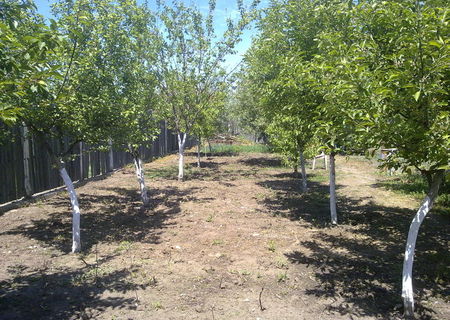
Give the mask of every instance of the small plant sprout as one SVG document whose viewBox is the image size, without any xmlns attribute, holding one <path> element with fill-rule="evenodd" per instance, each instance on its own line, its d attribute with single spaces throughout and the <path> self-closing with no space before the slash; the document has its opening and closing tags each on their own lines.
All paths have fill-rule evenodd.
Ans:
<svg viewBox="0 0 450 320">
<path fill-rule="evenodd" d="M 274 252 L 276 251 L 276 242 L 273 240 L 269 240 L 268 243 L 267 247 L 269 251 Z"/>
</svg>

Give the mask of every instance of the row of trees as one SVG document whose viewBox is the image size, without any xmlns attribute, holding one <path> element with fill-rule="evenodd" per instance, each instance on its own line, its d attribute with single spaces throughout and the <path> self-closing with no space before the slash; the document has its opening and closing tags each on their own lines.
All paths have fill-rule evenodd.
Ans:
<svg viewBox="0 0 450 320">
<path fill-rule="evenodd" d="M 302 167 L 303 190 L 307 192 L 306 173 L 303 153 L 309 149 L 326 151 L 330 158 L 330 210 L 332 223 L 337 224 L 335 184 L 335 155 L 339 152 L 348 152 L 352 150 L 373 150 L 383 147 L 397 148 L 398 152 L 385 159 L 383 166 L 408 171 L 419 170 L 429 184 L 429 191 L 411 224 L 405 251 L 402 294 L 407 318 L 414 316 L 412 268 L 416 239 L 420 225 L 432 206 L 449 165 L 450 135 L 449 83 L 450 67 L 449 11 L 447 2 L 436 0 L 349 1 L 273 0 L 259 21 L 260 34 L 255 40 L 247 56 L 237 95 L 245 115 L 252 117 L 269 136 L 271 141 L 289 162 Z"/>
<path fill-rule="evenodd" d="M 73 252 L 81 251 L 80 228 L 80 211 L 77 197 L 72 181 L 65 168 L 65 163 L 71 159 L 73 146 L 82 141 L 99 148 L 122 147 L 133 155 L 142 200 L 145 206 L 149 203 L 142 164 L 138 150 L 139 146 L 150 144 L 157 136 L 160 122 L 163 118 L 178 136 L 179 148 L 179 179 L 183 180 L 184 148 L 189 135 L 196 135 L 199 139 L 211 136 L 218 127 L 217 118 L 224 104 L 227 75 L 222 66 L 225 56 L 233 52 L 243 30 L 251 19 L 257 2 L 246 8 L 241 0 L 237 2 L 241 14 L 238 21 L 227 20 L 228 26 L 223 35 L 216 35 L 213 26 L 215 1 L 210 1 L 207 15 L 194 7 L 188 7 L 176 0 L 170 6 L 160 2 L 153 13 L 145 3 L 140 5 L 136 0 L 58 0 L 53 6 L 53 13 L 56 18 L 48 23 L 38 14 L 32 1 L 7 0 L 0 2 L 0 116 L 1 126 L 19 124 L 27 127 L 30 134 L 38 138 L 51 156 L 69 192 L 73 213 Z M 60 143 L 56 148 L 48 143 L 51 137 Z"/>
</svg>

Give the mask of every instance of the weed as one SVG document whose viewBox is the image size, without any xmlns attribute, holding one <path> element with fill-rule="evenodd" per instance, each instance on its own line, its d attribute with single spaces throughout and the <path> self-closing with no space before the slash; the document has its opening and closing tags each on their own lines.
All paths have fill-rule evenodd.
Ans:
<svg viewBox="0 0 450 320">
<path fill-rule="evenodd" d="M 164 308 L 161 302 L 159 301 L 154 302 L 152 303 L 152 307 L 156 310 L 164 309 Z"/>
<path fill-rule="evenodd" d="M 56 236 L 52 239 L 56 242 L 62 242 L 67 240 L 69 238 L 65 235 L 60 234 Z"/>
<path fill-rule="evenodd" d="M 250 275 L 252 273 L 250 271 L 246 270 L 241 270 L 239 273 L 244 276 Z"/>
<path fill-rule="evenodd" d="M 223 240 L 219 239 L 216 239 L 212 241 L 212 245 L 221 245 L 223 244 Z"/>
<path fill-rule="evenodd" d="M 254 197 L 259 201 L 263 201 L 266 197 L 265 193 L 256 193 Z"/>
<path fill-rule="evenodd" d="M 280 269 L 288 269 L 288 264 L 289 266 L 288 260 L 284 257 L 278 257 L 275 262 L 275 266 Z"/>
<path fill-rule="evenodd" d="M 36 200 L 34 204 L 38 207 L 42 209 L 45 203 L 44 200 L 43 200 L 39 199 L 41 200 Z"/>
<path fill-rule="evenodd" d="M 285 273 L 281 273 L 277 274 L 277 282 L 286 282 L 287 278 L 288 280 L 287 273 L 288 272 L 283 272 Z"/>
<path fill-rule="evenodd" d="M 117 252 L 126 251 L 130 250 L 132 246 L 132 243 L 128 241 L 124 241 L 120 242 L 118 247 L 115 251 Z"/>
<path fill-rule="evenodd" d="M 74 276 L 71 280 L 71 284 L 74 286 L 83 286 L 87 283 L 94 283 L 98 280 L 97 279 L 102 277 L 110 273 L 110 270 L 109 270 L 95 266 L 91 268 L 87 271 L 83 273 Z"/>
<path fill-rule="evenodd" d="M 276 242 L 273 240 L 269 240 L 268 243 L 267 247 L 269 251 L 274 252 L 276 251 Z"/>
<path fill-rule="evenodd" d="M 206 222 L 212 222 L 213 221 L 214 215 L 212 214 L 210 214 L 206 220 Z"/>
</svg>

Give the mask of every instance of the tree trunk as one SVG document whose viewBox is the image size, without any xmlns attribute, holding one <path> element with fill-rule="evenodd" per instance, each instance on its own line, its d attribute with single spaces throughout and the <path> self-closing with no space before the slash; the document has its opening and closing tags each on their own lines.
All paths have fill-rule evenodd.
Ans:
<svg viewBox="0 0 450 320">
<path fill-rule="evenodd" d="M 302 188 L 303 192 L 307 192 L 307 181 L 306 170 L 305 161 L 304 157 L 303 152 L 304 151 L 300 150 L 300 163 L 302 174 Z"/>
<path fill-rule="evenodd" d="M 443 180 L 445 170 L 442 170 L 435 174 L 430 185 L 428 194 L 423 201 L 411 223 L 406 244 L 402 276 L 402 296 L 404 304 L 405 319 L 414 319 L 414 300 L 412 278 L 412 274 L 414 255 L 415 247 L 419 229 L 426 215 L 430 211 L 437 196 L 438 196 L 439 188 Z"/>
<path fill-rule="evenodd" d="M 294 174 L 298 173 L 298 166 L 299 165 L 295 164 L 293 166 L 293 172 Z"/>
<path fill-rule="evenodd" d="M 179 181 L 183 181 L 184 177 L 184 150 L 186 139 L 187 134 L 185 133 L 178 133 L 179 154 L 179 166 L 178 179 Z"/>
<path fill-rule="evenodd" d="M 133 154 L 136 173 L 136 174 L 140 189 L 141 200 L 142 200 L 144 206 L 148 206 L 150 201 L 149 197 L 148 196 L 147 188 L 145 184 L 145 175 L 142 164 L 142 161 L 137 152 L 134 152 Z"/>
<path fill-rule="evenodd" d="M 66 170 L 64 161 L 60 160 L 59 165 L 59 173 L 65 184 L 70 198 L 73 213 L 72 228 L 72 253 L 81 252 L 80 227 L 80 211 L 76 192 L 73 183 Z"/>
<path fill-rule="evenodd" d="M 198 140 L 197 149 L 197 167 L 200 168 L 201 166 L 201 139 L 199 136 Z"/>
<path fill-rule="evenodd" d="M 335 156 L 334 152 L 331 152 L 330 155 L 330 203 L 331 221 L 333 225 L 337 224 L 337 220 L 336 201 L 336 196 L 335 175 Z"/>
</svg>

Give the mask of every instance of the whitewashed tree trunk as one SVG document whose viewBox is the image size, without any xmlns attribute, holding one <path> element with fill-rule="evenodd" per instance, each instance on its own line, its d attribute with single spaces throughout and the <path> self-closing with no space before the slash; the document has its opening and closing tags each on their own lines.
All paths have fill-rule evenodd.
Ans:
<svg viewBox="0 0 450 320">
<path fill-rule="evenodd" d="M 59 170 L 60 175 L 64 182 L 68 191 L 71 203 L 73 213 L 72 226 L 72 253 L 81 252 L 80 222 L 80 211 L 76 192 L 72 181 L 67 172 L 65 168 L 65 164 L 61 159 L 60 163 Z"/>
<path fill-rule="evenodd" d="M 201 139 L 199 136 L 198 140 L 197 149 L 197 167 L 200 168 L 201 166 Z"/>
<path fill-rule="evenodd" d="M 402 276 L 402 296 L 404 304 L 405 319 L 414 319 L 414 296 L 412 280 L 412 273 L 415 247 L 419 229 L 426 215 L 430 211 L 437 196 L 438 196 L 439 188 L 443 180 L 444 175 L 444 171 L 436 173 L 430 187 L 429 191 L 411 223 L 406 244 Z"/>
<path fill-rule="evenodd" d="M 179 165 L 178 180 L 181 181 L 184 179 L 184 150 L 186 139 L 187 134 L 185 133 L 178 133 L 179 154 Z"/>
<path fill-rule="evenodd" d="M 134 161 L 136 173 L 136 176 L 139 184 L 140 190 L 141 199 L 143 203 L 144 206 L 148 206 L 150 201 L 149 196 L 148 198 L 147 188 L 145 184 L 145 178 L 144 174 L 145 174 L 143 169 L 142 162 L 139 156 L 135 153 L 134 156 Z"/>
<path fill-rule="evenodd" d="M 302 174 L 302 188 L 303 192 L 307 192 L 307 179 L 306 170 L 305 161 L 304 157 L 303 152 L 304 151 L 300 150 L 300 163 Z"/>
<path fill-rule="evenodd" d="M 331 220 L 332 224 L 337 224 L 337 219 L 336 202 L 336 198 L 335 171 L 335 155 L 332 151 L 330 154 L 330 204 Z"/>
<path fill-rule="evenodd" d="M 33 190 L 31 182 L 30 165 L 30 140 L 28 132 L 28 128 L 24 125 L 22 128 L 22 137 L 23 155 L 24 177 L 25 196 L 28 198 L 32 197 L 33 193 Z"/>
</svg>

